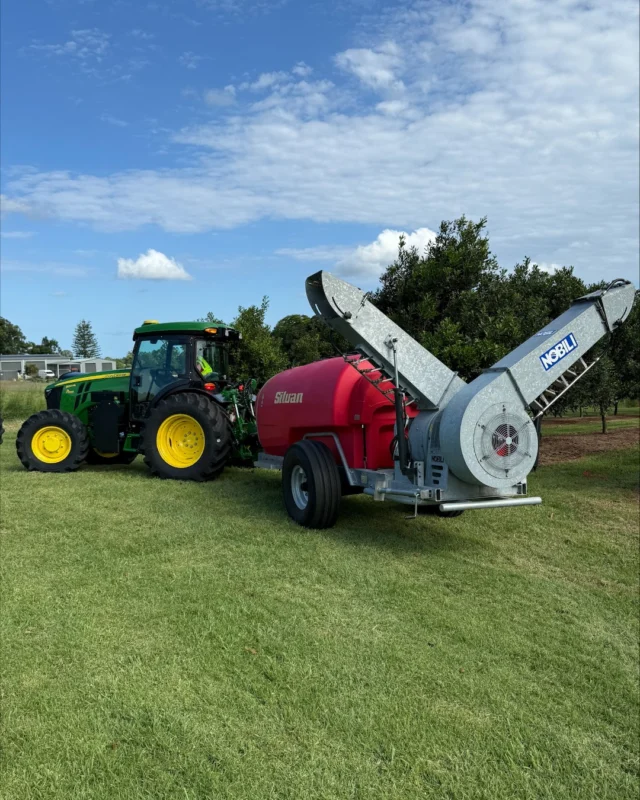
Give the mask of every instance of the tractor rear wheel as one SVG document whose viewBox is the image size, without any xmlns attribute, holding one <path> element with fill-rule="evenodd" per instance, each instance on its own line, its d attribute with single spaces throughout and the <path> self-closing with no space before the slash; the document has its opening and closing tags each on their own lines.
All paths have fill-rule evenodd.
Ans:
<svg viewBox="0 0 640 800">
<path fill-rule="evenodd" d="M 56 409 L 52 409 L 36 413 L 26 420 L 18 432 L 16 443 L 18 457 L 25 468 L 32 471 L 51 472 L 67 472 L 76 470 L 86 458 L 89 447 L 88 431 L 85 425 L 75 415 Z"/>
<path fill-rule="evenodd" d="M 231 426 L 225 411 L 218 404 L 204 396 L 196 393 L 184 392 L 172 395 L 157 404 L 145 425 L 142 437 L 142 450 L 146 464 L 155 475 L 164 478 L 184 480 L 204 481 L 218 477 L 230 457 L 233 441 Z"/>
<path fill-rule="evenodd" d="M 319 529 L 332 527 L 337 520 L 341 498 L 341 484 L 339 472 L 331 452 L 324 443 L 310 440 L 304 440 L 291 446 L 285 455 L 282 473 L 282 482 L 285 507 L 291 519 L 303 527 Z"/>
</svg>

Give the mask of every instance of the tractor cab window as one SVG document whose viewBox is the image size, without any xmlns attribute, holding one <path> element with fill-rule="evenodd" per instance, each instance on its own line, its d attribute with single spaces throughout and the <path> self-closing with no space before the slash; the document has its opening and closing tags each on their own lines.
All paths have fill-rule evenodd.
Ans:
<svg viewBox="0 0 640 800">
<path fill-rule="evenodd" d="M 140 341 L 135 357 L 132 369 L 132 385 L 138 403 L 151 401 L 162 388 L 187 374 L 186 355 L 187 349 L 185 340 L 170 338 L 155 338 Z"/>
<path fill-rule="evenodd" d="M 220 344 L 210 340 L 197 340 L 196 345 L 195 364 L 196 370 L 203 379 L 208 380 L 225 378 L 228 366 L 226 349 Z"/>
</svg>

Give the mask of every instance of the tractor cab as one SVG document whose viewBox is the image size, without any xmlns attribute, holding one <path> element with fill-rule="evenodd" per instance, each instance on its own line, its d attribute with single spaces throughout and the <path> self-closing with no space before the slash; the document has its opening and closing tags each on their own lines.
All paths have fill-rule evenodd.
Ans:
<svg viewBox="0 0 640 800">
<path fill-rule="evenodd" d="M 130 416 L 132 420 L 142 420 L 147 416 L 150 409 L 164 396 L 179 390 L 206 391 L 217 397 L 228 382 L 230 344 L 242 338 L 239 332 L 223 324 L 214 325 L 208 322 L 178 322 L 161 324 L 155 321 L 146 321 L 143 325 L 135 330 L 133 358 L 130 381 Z"/>
</svg>

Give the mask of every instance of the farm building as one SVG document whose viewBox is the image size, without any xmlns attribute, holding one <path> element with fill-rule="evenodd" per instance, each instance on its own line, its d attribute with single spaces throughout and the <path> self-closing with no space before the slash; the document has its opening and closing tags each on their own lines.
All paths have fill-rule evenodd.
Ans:
<svg viewBox="0 0 640 800">
<path fill-rule="evenodd" d="M 116 368 L 115 360 L 98 358 L 86 359 L 72 359 L 56 354 L 13 354 L 11 355 L 0 355 L 0 380 L 15 380 L 25 375 L 26 364 L 34 364 L 38 371 L 51 370 L 56 378 L 66 372 L 75 371 L 82 373 L 88 373 L 99 372 Z"/>
</svg>

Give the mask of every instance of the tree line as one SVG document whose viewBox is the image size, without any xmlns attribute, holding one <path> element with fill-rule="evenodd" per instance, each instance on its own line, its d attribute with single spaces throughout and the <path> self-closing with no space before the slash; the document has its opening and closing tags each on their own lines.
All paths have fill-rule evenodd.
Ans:
<svg viewBox="0 0 640 800">
<path fill-rule="evenodd" d="M 510 271 L 500 267 L 489 246 L 485 219 L 476 222 L 463 218 L 442 222 L 434 241 L 421 253 L 400 239 L 397 259 L 383 272 L 378 286 L 368 297 L 378 308 L 464 379 L 470 381 L 566 310 L 576 298 L 607 285 L 609 281 L 588 284 L 574 274 L 573 267 L 564 267 L 548 273 L 527 257 Z M 296 314 L 284 317 L 271 329 L 265 322 L 269 299 L 264 298 L 261 304 L 240 309 L 232 324 L 242 332 L 244 338 L 237 346 L 234 370 L 239 379 L 251 376 L 263 382 L 279 371 L 350 350 L 349 345 L 319 318 Z M 624 325 L 594 346 L 588 358 L 599 358 L 597 364 L 551 408 L 556 416 L 570 410 L 597 409 L 606 432 L 606 414 L 623 400 L 640 400 L 640 301 Z"/>
<path fill-rule="evenodd" d="M 19 326 L 0 316 L 0 354 L 5 355 L 21 354 L 38 355 L 59 355 L 69 358 L 94 358 L 99 357 L 101 352 L 99 344 L 90 322 L 83 319 L 76 325 L 72 343 L 72 349 L 62 349 L 57 339 L 44 336 L 39 344 L 28 341 Z"/>
</svg>

